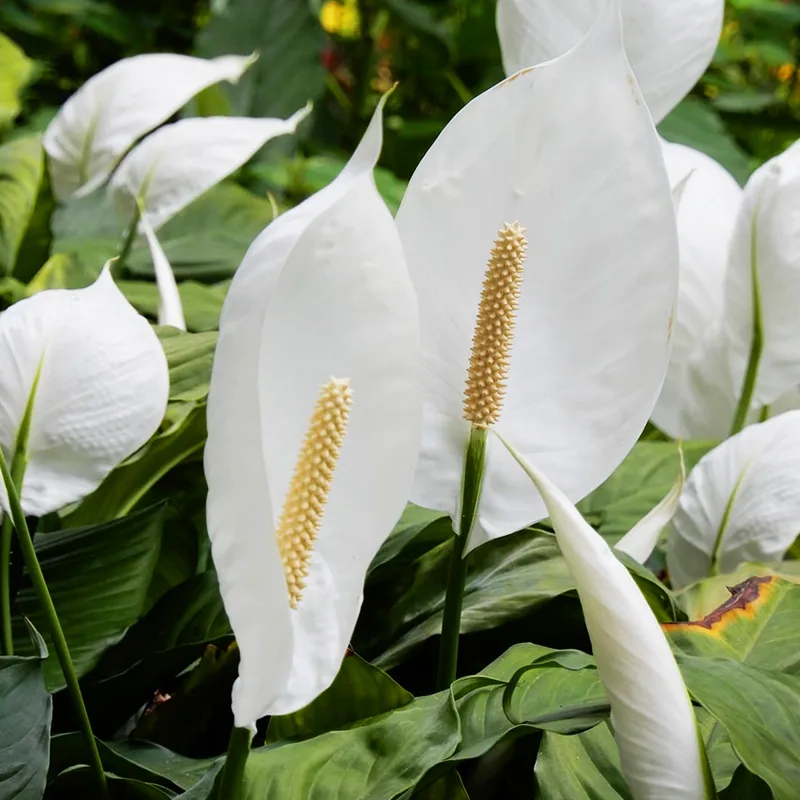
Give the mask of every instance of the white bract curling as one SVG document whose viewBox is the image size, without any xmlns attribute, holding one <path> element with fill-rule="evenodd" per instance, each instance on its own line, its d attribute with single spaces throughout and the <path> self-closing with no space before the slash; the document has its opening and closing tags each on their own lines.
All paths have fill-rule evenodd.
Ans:
<svg viewBox="0 0 800 800">
<path fill-rule="evenodd" d="M 674 208 L 657 135 L 625 58 L 616 3 L 606 2 L 586 38 L 562 57 L 509 78 L 469 103 L 442 132 L 413 175 L 396 219 L 419 301 L 423 340 L 424 426 L 422 450 L 412 502 L 456 516 L 470 424 L 464 417 L 465 388 L 483 283 L 494 240 L 512 235 L 517 222 L 528 242 L 501 242 L 499 265 L 512 251 L 524 259 L 523 276 L 510 290 L 508 312 L 517 315 L 512 347 L 502 357 L 507 366 L 505 400 L 496 425 L 529 458 L 538 462 L 575 501 L 599 485 L 623 459 L 638 438 L 658 396 L 669 356 L 670 323 L 677 292 L 678 254 Z M 469 546 L 515 531 L 547 515 L 544 504 L 503 447 L 490 436 L 478 518 Z"/>
<path fill-rule="evenodd" d="M 660 122 L 689 92 L 710 64 L 721 34 L 725 0 L 620 0 L 626 52 L 643 94 L 656 122 Z M 497 26 L 506 74 L 511 75 L 521 69 L 558 56 L 581 40 L 590 27 L 605 0 L 497 0 Z"/>
<path fill-rule="evenodd" d="M 63 105 L 45 132 L 43 144 L 48 155 L 53 192 L 57 199 L 64 199 L 73 194 L 85 195 L 104 183 L 124 153 L 142 136 L 166 120 L 203 89 L 222 80 L 236 82 L 253 61 L 251 57 L 225 56 L 209 60 L 184 55 L 164 53 L 139 55 L 119 61 L 93 77 Z"/>
<path fill-rule="evenodd" d="M 759 424 L 749 426 L 708 453 L 695 467 L 688 480 L 670 532 L 667 563 L 672 584 L 677 588 L 715 573 L 729 573 L 746 561 L 765 562 L 780 560 L 800 532 L 800 493 L 797 489 L 800 472 L 800 411 L 791 411 Z"/>
<path fill-rule="evenodd" d="M 264 119 L 227 117 L 191 118 L 164 126 L 149 136 L 126 156 L 114 174 L 110 187 L 116 209 L 126 221 L 136 213 L 137 201 L 143 205 L 154 231 L 198 197 L 246 162 L 271 139 L 294 132 L 297 126 L 310 112 L 309 105 L 285 120 L 269 118 Z"/>
<path fill-rule="evenodd" d="M 14 304 L 0 316 L 0 443 L 9 461 L 29 407 L 29 430 L 25 450 L 27 461 L 21 492 L 22 507 L 26 514 L 41 516 L 75 502 L 94 490 L 114 467 L 148 441 L 164 417 L 169 391 L 168 369 L 164 352 L 150 324 L 124 299 L 106 268 L 92 286 L 77 290 L 47 290 Z M 6 489 L 0 485 L 0 504 L 8 512 Z"/>
<path fill-rule="evenodd" d="M 382 111 L 379 107 L 354 157 L 331 185 L 274 221 L 251 245 L 232 283 L 223 308 L 209 396 L 205 466 L 209 489 L 206 518 L 222 596 L 242 657 L 233 695 L 235 725 L 246 728 L 263 715 L 289 713 L 305 706 L 331 684 L 341 665 L 360 608 L 364 579 L 369 563 L 404 509 L 418 454 L 421 411 L 419 329 L 416 301 L 393 220 L 378 194 L 371 175 L 381 147 Z"/>
<path fill-rule="evenodd" d="M 635 800 L 700 800 L 716 796 L 710 788 L 705 757 L 690 699 L 668 642 L 658 622 L 632 577 L 600 535 L 592 529 L 568 499 L 546 476 L 506 443 L 546 503 L 559 546 L 576 585 L 599 674 L 610 700 L 612 725 L 619 750 L 623 774 Z"/>
<path fill-rule="evenodd" d="M 153 229 L 146 212 L 142 211 L 140 218 L 140 226 L 146 238 L 151 255 L 159 297 L 158 318 L 158 324 L 169 326 L 185 331 L 186 327 L 182 304 L 178 288 L 172 268 Z"/>
</svg>

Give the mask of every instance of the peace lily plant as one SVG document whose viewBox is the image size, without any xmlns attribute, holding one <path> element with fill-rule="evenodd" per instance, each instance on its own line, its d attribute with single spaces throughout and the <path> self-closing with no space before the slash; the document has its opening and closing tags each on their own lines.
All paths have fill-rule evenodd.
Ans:
<svg viewBox="0 0 800 800">
<path fill-rule="evenodd" d="M 372 175 L 382 142 L 382 101 L 352 159 L 333 183 L 272 223 L 251 245 L 234 279 L 224 305 L 211 382 L 205 466 L 208 485 L 207 522 L 221 593 L 242 657 L 233 694 L 234 729 L 222 797 L 236 797 L 252 728 L 258 719 L 269 714 L 286 714 L 304 707 L 329 686 L 339 670 L 361 607 L 363 582 L 371 560 L 401 514 L 408 495 L 419 448 L 420 406 L 420 362 L 417 305 L 393 219 L 377 192 Z"/>
<path fill-rule="evenodd" d="M 667 364 L 677 283 L 678 257 L 673 203 L 658 139 L 626 59 L 617 4 L 604 1 L 588 34 L 560 58 L 520 72 L 470 102 L 444 130 L 413 174 L 396 220 L 419 301 L 422 333 L 424 422 L 421 454 L 411 498 L 416 504 L 450 514 L 457 534 L 444 614 L 440 685 L 449 685 L 454 677 L 466 553 L 486 540 L 512 533 L 546 516 L 545 505 L 503 447 L 486 432 L 495 425 L 524 456 L 538 463 L 575 501 L 590 492 L 614 470 L 637 440 L 657 398 Z"/>
</svg>

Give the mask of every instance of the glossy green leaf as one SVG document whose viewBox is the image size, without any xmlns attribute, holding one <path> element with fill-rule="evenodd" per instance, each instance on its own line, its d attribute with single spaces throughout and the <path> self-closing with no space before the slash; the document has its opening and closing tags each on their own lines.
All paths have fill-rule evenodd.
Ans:
<svg viewBox="0 0 800 800">
<path fill-rule="evenodd" d="M 381 547 L 370 565 L 369 572 L 371 573 L 399 556 L 413 542 L 425 532 L 424 541 L 438 544 L 448 539 L 452 534 L 452 524 L 447 516 L 440 512 L 429 510 L 409 503 L 392 532 Z M 436 531 L 432 529 L 436 522 Z"/>
<path fill-rule="evenodd" d="M 773 800 L 773 795 L 767 783 L 752 773 L 743 766 L 739 766 L 727 790 L 723 791 L 719 794 L 719 800 Z"/>
<path fill-rule="evenodd" d="M 46 781 L 50 747 L 50 729 L 52 714 L 52 699 L 45 687 L 42 666 L 46 653 L 43 642 L 39 638 L 38 645 L 41 649 L 38 654 L 30 657 L 14 656 L 0 656 L 0 763 L 0 797 L 18 800 L 40 800 Z"/>
<path fill-rule="evenodd" d="M 231 100 L 231 110 L 236 115 L 263 117 L 273 116 L 285 118 L 322 94 L 324 77 L 321 56 L 324 44 L 323 33 L 309 3 L 292 0 L 273 0 L 267 4 L 260 0 L 229 0 L 204 28 L 197 40 L 197 54 L 206 57 L 257 52 L 260 58 L 236 84 L 222 87 Z"/>
<path fill-rule="evenodd" d="M 181 282 L 178 287 L 188 330 L 194 332 L 212 331 L 218 328 L 220 313 L 229 284 L 227 281 L 210 286 L 189 280 Z M 141 281 L 118 281 L 117 285 L 132 305 L 141 313 L 153 320 L 157 319 L 160 301 L 157 286 L 153 282 Z"/>
<path fill-rule="evenodd" d="M 217 332 L 210 332 L 194 334 L 181 332 L 174 328 L 161 327 L 157 329 L 166 356 L 169 368 L 170 388 L 170 401 L 195 402 L 203 400 L 207 397 L 215 348 L 217 340 Z"/>
<path fill-rule="evenodd" d="M 0 128 L 4 128 L 17 117 L 21 110 L 20 93 L 32 77 L 34 68 L 33 62 L 27 58 L 21 49 L 8 37 L 0 33 Z"/>
<path fill-rule="evenodd" d="M 14 269 L 19 249 L 35 208 L 43 173 L 44 155 L 39 136 L 32 136 L 17 139 L 0 146 L 0 273 L 11 275 Z"/>
<path fill-rule="evenodd" d="M 63 772 L 48 786 L 43 800 L 75 800 L 75 798 L 88 798 L 97 796 L 97 780 L 92 770 L 85 766 L 76 766 Z M 174 792 L 152 783 L 110 775 L 106 775 L 111 800 L 166 800 L 176 796 Z"/>
<path fill-rule="evenodd" d="M 35 542 L 38 558 L 68 643 L 77 675 L 83 676 L 96 664 L 104 651 L 119 640 L 130 626 L 135 623 L 143 611 L 147 597 L 147 590 L 158 556 L 166 507 L 158 505 L 109 524 L 73 529 L 37 536 Z M 17 599 L 18 611 L 28 617 L 38 629 L 46 632 L 47 626 L 28 578 L 24 577 Z M 63 688 L 64 682 L 57 659 L 48 659 L 44 664 L 45 681 L 52 691 Z M 21 622 L 15 628 L 15 647 L 21 652 L 30 652 L 24 627 Z"/>
<path fill-rule="evenodd" d="M 724 728 L 737 755 L 748 770 L 759 776 L 770 786 L 776 800 L 795 800 L 800 782 L 800 727 L 796 724 L 800 716 L 800 677 L 748 666 L 728 658 L 702 658 L 695 656 L 681 656 L 679 662 L 689 692 Z"/>
<path fill-rule="evenodd" d="M 345 656 L 339 672 L 332 685 L 308 706 L 292 714 L 271 717 L 266 738 L 267 743 L 294 738 L 307 738 L 334 730 L 342 729 L 361 720 L 381 714 L 406 705 L 413 700 L 413 696 L 382 671 L 351 652 Z"/>
</svg>

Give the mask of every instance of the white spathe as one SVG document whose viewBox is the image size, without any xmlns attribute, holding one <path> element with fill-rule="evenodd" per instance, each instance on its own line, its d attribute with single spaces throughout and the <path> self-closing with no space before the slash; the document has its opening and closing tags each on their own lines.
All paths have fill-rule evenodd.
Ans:
<svg viewBox="0 0 800 800">
<path fill-rule="evenodd" d="M 423 341 L 424 421 L 422 452 L 411 500 L 421 506 L 446 512 L 455 518 L 470 427 L 462 415 L 464 389 L 482 283 L 492 243 L 504 222 L 520 222 L 529 241 L 505 402 L 497 427 L 577 500 L 599 485 L 623 459 L 639 436 L 658 396 L 668 361 L 671 320 L 677 291 L 678 251 L 674 206 L 658 138 L 623 51 L 618 8 L 608 1 L 586 38 L 561 58 L 511 77 L 470 102 L 443 131 L 412 177 L 396 220 L 419 299 Z M 477 526 L 469 545 L 513 532 L 547 515 L 544 503 L 503 447 L 490 436 Z"/>
<path fill-rule="evenodd" d="M 166 125 L 149 136 L 126 156 L 114 174 L 109 187 L 116 208 L 124 220 L 130 220 L 136 212 L 137 202 L 141 202 L 155 231 L 191 202 L 246 162 L 271 139 L 294 132 L 298 124 L 310 113 L 311 107 L 307 106 L 287 119 L 223 117 L 193 118 Z"/>
<path fill-rule="evenodd" d="M 652 414 L 652 420 L 664 432 L 675 438 L 707 434 L 705 430 L 694 430 L 683 417 L 689 390 L 689 365 L 694 353 L 704 347 L 701 343 L 719 335 L 723 312 L 723 290 L 730 246 L 738 213 L 742 203 L 743 191 L 730 174 L 715 161 L 701 152 L 685 146 L 662 141 L 663 153 L 671 185 L 682 189 L 678 206 L 678 228 L 680 252 L 680 276 L 678 302 L 674 323 L 672 353 L 664 385 L 658 402 Z M 722 423 L 729 428 L 732 419 L 726 416 Z"/>
<path fill-rule="evenodd" d="M 800 471 L 800 411 L 789 411 L 765 422 L 750 426 L 712 450 L 696 465 L 687 482 L 670 533 L 667 562 L 672 585 L 678 588 L 710 575 L 716 561 L 716 571 L 722 574 L 734 571 L 743 561 L 767 562 L 780 560 L 800 532 L 800 493 L 797 488 Z"/>
<path fill-rule="evenodd" d="M 168 368 L 164 352 L 150 324 L 134 310 L 115 285 L 107 267 L 93 285 L 79 290 L 46 290 L 15 304 L 0 315 L 0 444 L 9 459 L 28 403 L 33 402 L 21 499 L 25 513 L 39 516 L 59 509 L 91 493 L 115 466 L 147 442 L 163 419 L 169 392 Z M 8 512 L 6 489 L 0 485 L 0 505 Z"/>
<path fill-rule="evenodd" d="M 392 217 L 377 193 L 372 175 L 382 141 L 382 103 L 355 154 L 333 183 L 272 223 L 252 244 L 234 278 L 223 307 L 208 404 L 208 441 L 204 455 L 209 491 L 206 517 L 222 596 L 242 656 L 233 694 L 234 724 L 244 728 L 266 714 L 290 713 L 307 705 L 332 682 L 341 664 L 359 612 L 366 568 L 404 509 L 418 455 L 421 418 L 419 324 L 415 298 Z M 296 460 L 319 390 L 332 376 L 349 379 L 353 397 L 349 421 L 318 538 L 314 546 L 307 585 L 295 611 L 290 605 L 275 532 Z"/>
<path fill-rule="evenodd" d="M 53 192 L 60 201 L 73 194 L 87 194 L 105 182 L 119 160 L 135 141 L 174 114 L 202 89 L 223 80 L 235 82 L 254 60 L 249 56 L 224 56 L 209 60 L 177 54 L 164 53 L 140 55 L 121 60 L 94 76 L 66 101 L 45 132 L 43 144 L 48 155 Z"/>
<path fill-rule="evenodd" d="M 559 546 L 576 585 L 599 674 L 610 700 L 612 725 L 619 750 L 623 774 L 635 800 L 703 800 L 714 795 L 707 790 L 705 758 L 690 699 L 674 657 L 661 627 L 634 580 L 602 537 L 592 529 L 568 499 L 540 470 L 516 452 L 520 465 L 541 494 L 546 504 Z"/>
<path fill-rule="evenodd" d="M 174 327 L 186 332 L 186 323 L 179 291 L 172 268 L 153 229 L 146 212 L 142 211 L 140 218 L 140 226 L 146 238 L 151 255 L 159 298 L 158 317 L 158 324 Z"/>
<path fill-rule="evenodd" d="M 656 122 L 660 122 L 689 92 L 710 64 L 721 34 L 725 0 L 620 0 L 626 51 L 642 92 Z M 506 74 L 511 75 L 521 69 L 557 57 L 578 43 L 589 29 L 605 0 L 497 0 L 497 27 Z"/>
</svg>

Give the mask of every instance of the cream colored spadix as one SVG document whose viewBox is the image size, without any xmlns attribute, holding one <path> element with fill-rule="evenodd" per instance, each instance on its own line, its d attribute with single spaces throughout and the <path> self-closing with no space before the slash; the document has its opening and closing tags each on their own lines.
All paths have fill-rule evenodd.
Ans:
<svg viewBox="0 0 800 800">
<path fill-rule="evenodd" d="M 352 398 L 348 379 L 332 379 L 322 387 L 305 436 L 276 530 L 276 537 L 286 580 L 290 606 L 294 609 L 300 601 L 306 584 L 313 547 L 320 529 L 336 465 L 346 430 Z"/>
<path fill-rule="evenodd" d="M 28 406 L 31 410 L 26 450 L 27 465 L 22 483 L 21 500 L 25 513 L 38 516 L 60 509 L 92 492 L 116 465 L 147 442 L 162 421 L 167 403 L 169 384 L 167 362 L 162 348 L 150 324 L 135 311 L 117 288 L 107 268 L 93 285 L 79 290 L 46 290 L 19 302 L 0 315 L 0 445 L 7 454 L 12 454 Z M 8 511 L 6 491 L 0 487 L 0 504 Z"/>
<path fill-rule="evenodd" d="M 546 503 L 559 546 L 576 585 L 599 674 L 610 700 L 612 725 L 619 750 L 623 774 L 635 800 L 701 800 L 715 796 L 707 769 L 706 760 L 689 696 L 672 652 L 660 625 L 634 580 L 601 536 L 591 528 L 564 494 L 542 473 L 508 443 L 504 442 Z"/>
<path fill-rule="evenodd" d="M 48 156 L 53 192 L 59 200 L 74 194 L 86 194 L 104 183 L 115 166 L 135 141 L 174 114 L 202 89 L 223 80 L 235 82 L 253 62 L 253 57 L 225 56 L 209 60 L 171 53 L 141 55 L 121 60 L 94 76 L 63 105 L 45 132 L 43 144 Z"/>
<path fill-rule="evenodd" d="M 378 194 L 371 174 L 381 148 L 382 102 L 361 144 L 340 175 L 328 187 L 276 219 L 252 244 L 234 277 L 223 308 L 209 394 L 205 467 L 208 484 L 207 522 L 222 598 L 242 655 L 232 700 L 236 727 L 246 728 L 263 715 L 288 713 L 304 707 L 329 686 L 339 670 L 359 612 L 366 569 L 405 507 L 418 454 L 420 422 L 420 352 L 416 300 L 392 217 Z M 349 385 L 330 381 L 332 376 L 347 377 Z M 314 408 L 324 387 L 322 407 Z"/>
<path fill-rule="evenodd" d="M 527 242 L 522 228 L 515 222 L 500 229 L 492 249 L 483 284 L 475 328 L 464 397 L 464 418 L 476 428 L 485 428 L 497 421 L 501 412 L 508 376 L 509 365 Z"/>
</svg>

